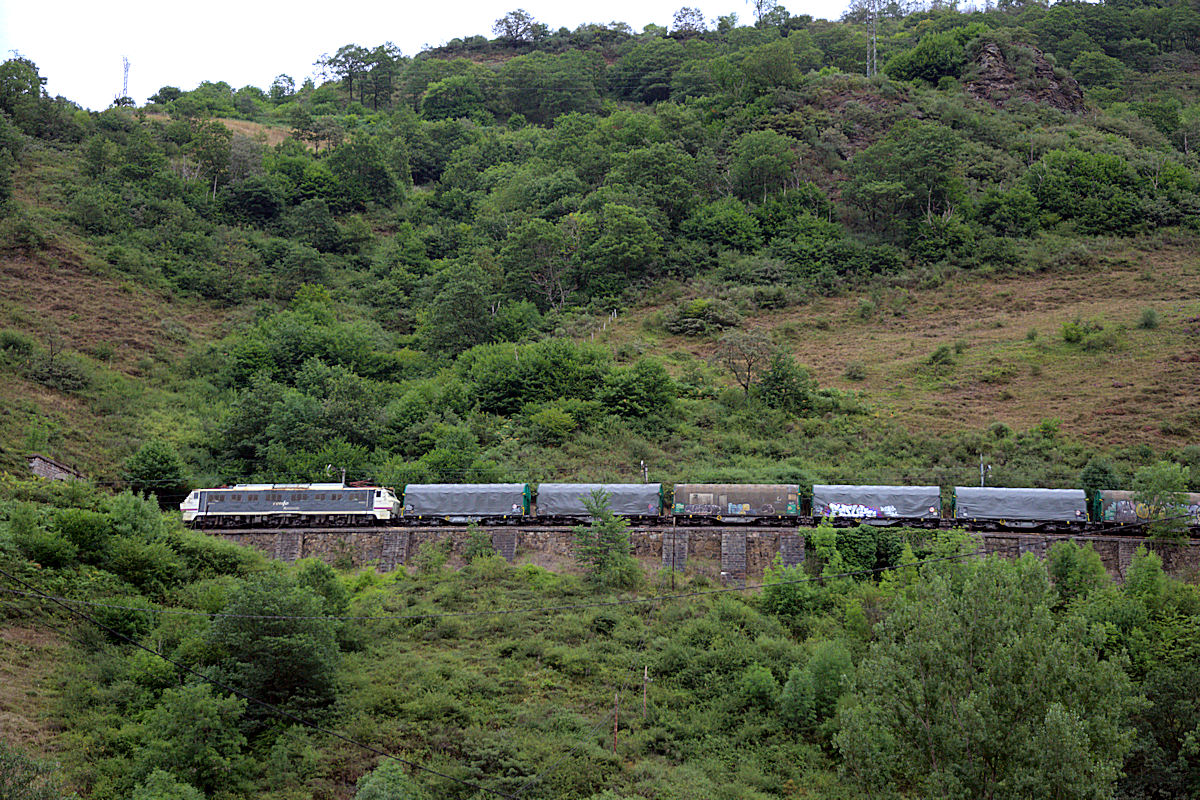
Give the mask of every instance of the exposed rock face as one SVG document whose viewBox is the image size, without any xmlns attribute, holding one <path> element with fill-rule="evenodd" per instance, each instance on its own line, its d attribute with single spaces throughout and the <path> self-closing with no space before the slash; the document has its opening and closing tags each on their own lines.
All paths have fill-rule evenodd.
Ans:
<svg viewBox="0 0 1200 800">
<path fill-rule="evenodd" d="M 1020 99 L 1050 106 L 1077 115 L 1085 110 L 1082 90 L 1076 80 L 1068 75 L 1060 79 L 1054 73 L 1054 69 L 1040 50 L 1027 45 L 1015 45 L 1021 49 L 1029 52 L 1032 62 L 1032 74 L 1020 75 L 1014 65 L 1009 62 L 1000 46 L 992 41 L 983 45 L 975 61 L 974 77 L 964 82 L 966 91 L 973 96 L 999 107 L 1012 99 Z M 1022 65 L 1022 72 L 1029 72 L 1029 65 Z"/>
</svg>

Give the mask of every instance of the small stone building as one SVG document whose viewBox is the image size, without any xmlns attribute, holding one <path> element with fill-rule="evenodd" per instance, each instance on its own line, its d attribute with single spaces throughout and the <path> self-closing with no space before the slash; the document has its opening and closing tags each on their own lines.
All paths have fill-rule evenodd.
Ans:
<svg viewBox="0 0 1200 800">
<path fill-rule="evenodd" d="M 39 477 L 54 480 L 84 480 L 85 476 L 71 467 L 41 454 L 34 453 L 29 456 L 29 465 L 32 472 Z"/>
</svg>

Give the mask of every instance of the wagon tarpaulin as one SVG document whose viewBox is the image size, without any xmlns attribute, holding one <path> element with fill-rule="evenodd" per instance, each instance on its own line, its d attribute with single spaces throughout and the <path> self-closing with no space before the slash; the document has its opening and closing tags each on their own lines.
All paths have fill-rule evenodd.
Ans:
<svg viewBox="0 0 1200 800">
<path fill-rule="evenodd" d="M 814 516 L 862 519 L 886 519 L 893 518 L 916 519 L 936 518 L 940 516 L 940 490 L 938 486 L 882 486 L 844 485 L 814 485 L 812 505 Z"/>
<path fill-rule="evenodd" d="M 472 516 L 519 516 L 527 512 L 528 484 L 409 484 L 404 491 L 404 515 L 409 516 L 444 516 L 449 515 Z"/>
<path fill-rule="evenodd" d="M 991 487 L 955 487 L 955 518 L 960 519 L 1024 520 L 1033 521 L 1084 521 L 1088 520 L 1086 494 L 1080 489 L 999 488 Z"/>
<path fill-rule="evenodd" d="M 614 514 L 630 516 L 657 516 L 661 514 L 661 484 L 544 483 L 539 485 L 537 491 L 537 512 L 539 516 L 589 516 L 583 500 L 590 498 L 595 490 L 602 490 L 607 494 L 609 508 Z"/>
</svg>

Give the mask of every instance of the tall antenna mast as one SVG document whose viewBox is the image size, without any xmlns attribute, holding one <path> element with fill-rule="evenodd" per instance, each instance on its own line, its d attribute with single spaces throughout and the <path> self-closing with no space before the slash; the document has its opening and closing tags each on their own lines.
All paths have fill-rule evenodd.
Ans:
<svg viewBox="0 0 1200 800">
<path fill-rule="evenodd" d="M 123 72 L 123 78 L 122 89 L 119 95 L 114 98 L 113 105 L 115 107 L 131 106 L 135 104 L 128 95 L 128 82 L 130 66 L 130 62 L 126 56 L 122 56 Z"/>
</svg>

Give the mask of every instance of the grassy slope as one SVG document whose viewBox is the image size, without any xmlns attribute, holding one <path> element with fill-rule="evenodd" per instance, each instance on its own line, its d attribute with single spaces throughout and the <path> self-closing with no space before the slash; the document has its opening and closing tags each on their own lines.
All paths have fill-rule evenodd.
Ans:
<svg viewBox="0 0 1200 800">
<path fill-rule="evenodd" d="M 25 626 L 18 623 L 0 628 L 0 737 L 10 743 L 40 754 L 50 754 L 56 749 L 54 739 L 57 728 L 50 722 L 51 706 L 55 693 L 47 686 L 55 681 L 53 665 L 59 661 L 63 651 L 63 645 L 55 634 L 41 627 Z"/>
<path fill-rule="evenodd" d="M 92 388 L 77 394 L 64 394 L 7 372 L 0 374 L 0 469 L 24 471 L 23 458 L 29 449 L 44 450 L 100 479 L 113 478 L 117 464 L 131 452 L 149 430 L 171 423 L 154 413 L 165 409 L 168 418 L 173 415 L 163 391 L 168 375 L 192 342 L 214 337 L 229 313 L 199 301 L 151 289 L 115 272 L 91 246 L 62 221 L 66 205 L 58 187 L 73 177 L 75 163 L 47 149 L 26 155 L 17 178 L 17 199 L 41 221 L 46 244 L 37 250 L 0 253 L 0 327 L 28 333 L 40 346 L 81 353 L 93 360 L 98 376 Z"/>
</svg>

